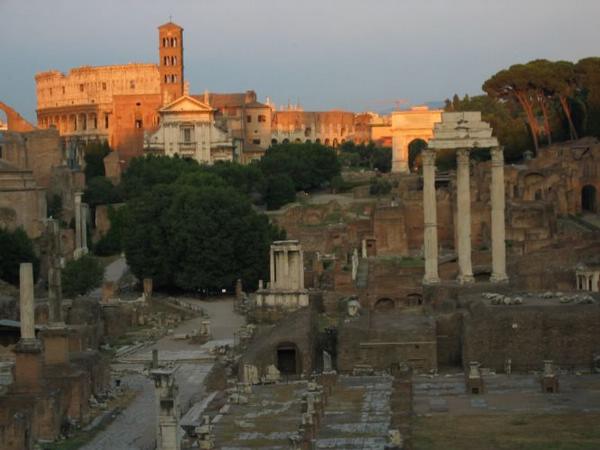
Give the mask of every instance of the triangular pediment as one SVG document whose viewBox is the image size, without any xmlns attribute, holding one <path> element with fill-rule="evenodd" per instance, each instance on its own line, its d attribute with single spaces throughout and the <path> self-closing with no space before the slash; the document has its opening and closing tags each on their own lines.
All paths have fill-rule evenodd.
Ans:
<svg viewBox="0 0 600 450">
<path fill-rule="evenodd" d="M 209 105 L 189 96 L 185 95 L 180 97 L 167 105 L 160 109 L 160 112 L 212 112 L 213 110 Z"/>
</svg>

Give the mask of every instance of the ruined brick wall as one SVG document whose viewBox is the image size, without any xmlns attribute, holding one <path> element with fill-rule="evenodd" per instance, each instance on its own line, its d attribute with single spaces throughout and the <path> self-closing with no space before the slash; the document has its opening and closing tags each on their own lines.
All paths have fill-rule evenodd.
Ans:
<svg viewBox="0 0 600 450">
<path fill-rule="evenodd" d="M 559 305 L 529 306 L 525 304 L 517 307 L 501 306 L 479 308 L 470 316 L 465 317 L 463 336 L 463 360 L 466 368 L 469 361 L 479 361 L 483 366 L 502 371 L 506 360 L 511 358 L 513 370 L 524 370 L 540 369 L 543 365 L 543 360 L 550 359 L 560 366 L 566 368 L 573 367 L 590 368 L 594 356 L 600 354 L 600 305 Z"/>
<path fill-rule="evenodd" d="M 61 166 L 63 162 L 63 156 L 62 145 L 58 131 L 54 129 L 36 130 L 21 133 L 11 132 L 5 133 L 3 138 L 2 153 L 2 158 L 20 169 L 31 170 L 34 178 L 37 184 L 42 187 L 48 189 L 51 183 L 51 176 L 53 168 Z"/>
<path fill-rule="evenodd" d="M 406 363 L 416 371 L 427 371 L 437 368 L 437 358 L 436 325 L 435 320 L 427 316 L 415 314 L 396 314 L 392 312 L 370 313 L 364 310 L 359 318 L 345 320 L 340 323 L 338 334 L 338 343 L 337 366 L 341 373 L 350 373 L 355 366 L 366 365 L 378 370 L 387 370 L 398 364 Z"/>
<path fill-rule="evenodd" d="M 455 313 L 436 315 L 437 343 L 437 359 L 439 367 L 458 367 L 462 366 L 462 314 L 457 312 Z"/>
<path fill-rule="evenodd" d="M 291 344 L 295 345 L 299 353 L 301 372 L 305 375 L 311 374 L 315 366 L 315 338 L 317 334 L 317 319 L 315 314 L 310 308 L 304 308 L 288 315 L 281 321 L 264 332 L 255 337 L 239 361 L 238 374 L 241 378 L 244 364 L 256 365 L 261 375 L 269 365 L 277 365 L 277 347 L 282 344 Z"/>
</svg>

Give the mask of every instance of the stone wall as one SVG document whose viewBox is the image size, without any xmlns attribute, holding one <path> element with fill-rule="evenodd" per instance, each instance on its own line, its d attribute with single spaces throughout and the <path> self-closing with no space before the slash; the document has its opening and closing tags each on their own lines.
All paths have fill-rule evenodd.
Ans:
<svg viewBox="0 0 600 450">
<path fill-rule="evenodd" d="M 511 359 L 513 370 L 527 371 L 535 369 L 540 370 L 543 366 L 543 360 L 551 359 L 559 366 L 565 368 L 575 367 L 590 369 L 594 356 L 600 355 L 600 305 L 559 305 L 529 306 L 525 304 L 518 306 L 499 306 L 475 308 L 472 314 L 465 317 L 463 336 L 463 360 L 466 368 L 469 361 L 478 361 L 484 366 L 503 372 L 505 360 Z"/>
<path fill-rule="evenodd" d="M 315 367 L 315 340 L 317 333 L 317 321 L 316 314 L 310 308 L 305 308 L 288 315 L 275 325 L 267 328 L 255 336 L 239 362 L 238 369 L 238 376 L 242 377 L 244 364 L 249 364 L 257 367 L 261 376 L 269 365 L 277 365 L 277 350 L 280 345 L 291 345 L 297 347 L 300 369 L 302 374 L 309 375 Z"/>
<path fill-rule="evenodd" d="M 363 310 L 363 314 L 355 319 L 347 319 L 340 323 L 338 334 L 338 353 L 337 366 L 341 373 L 351 372 L 356 367 L 367 366 L 377 370 L 388 370 L 400 364 L 406 364 L 416 371 L 428 371 L 437 368 L 437 356 L 436 323 L 434 319 L 424 315 L 395 313 L 391 311 L 370 313 Z"/>
</svg>

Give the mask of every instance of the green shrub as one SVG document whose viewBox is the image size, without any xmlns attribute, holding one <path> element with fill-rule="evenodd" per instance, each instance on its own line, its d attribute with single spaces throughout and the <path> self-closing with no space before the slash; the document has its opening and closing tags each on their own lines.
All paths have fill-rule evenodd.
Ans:
<svg viewBox="0 0 600 450">
<path fill-rule="evenodd" d="M 371 195 L 385 195 L 390 193 L 392 188 L 391 183 L 387 180 L 379 178 L 372 178 L 371 180 L 370 187 L 369 191 Z"/>
<path fill-rule="evenodd" d="M 70 260 L 62 272 L 62 288 L 63 292 L 66 297 L 74 297 L 78 295 L 85 295 L 97 287 L 102 283 L 104 272 L 103 268 L 97 259 L 89 255 L 85 255 L 77 260 Z"/>
</svg>

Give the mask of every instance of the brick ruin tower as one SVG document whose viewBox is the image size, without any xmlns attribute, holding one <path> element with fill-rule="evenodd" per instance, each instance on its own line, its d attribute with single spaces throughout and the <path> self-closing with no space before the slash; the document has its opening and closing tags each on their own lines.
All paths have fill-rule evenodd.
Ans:
<svg viewBox="0 0 600 450">
<path fill-rule="evenodd" d="M 163 104 L 167 104 L 182 96 L 184 92 L 183 49 L 183 28 L 171 22 L 169 22 L 159 27 L 159 70 L 161 81 L 161 92 Z"/>
</svg>

